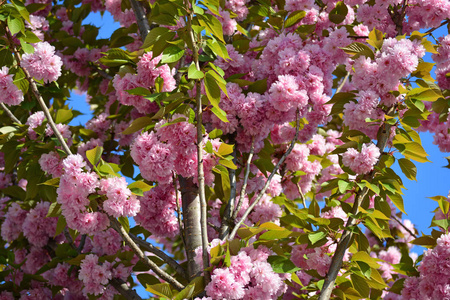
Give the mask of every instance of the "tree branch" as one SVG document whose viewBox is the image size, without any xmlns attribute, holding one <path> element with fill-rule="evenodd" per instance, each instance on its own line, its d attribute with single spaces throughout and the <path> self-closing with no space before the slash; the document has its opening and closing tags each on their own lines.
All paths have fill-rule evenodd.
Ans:
<svg viewBox="0 0 450 300">
<path fill-rule="evenodd" d="M 109 282 L 119 293 L 127 299 L 134 300 L 142 300 L 142 298 L 138 295 L 136 291 L 129 287 L 126 283 L 119 279 L 115 278 L 114 278 L 109 281 Z"/>
<path fill-rule="evenodd" d="M 169 265 L 180 275 L 187 280 L 188 278 L 186 272 L 173 258 L 169 256 L 163 251 L 157 248 L 151 244 L 137 236 L 133 234 L 129 233 L 129 235 L 135 243 L 142 247 L 143 250 L 150 252 L 154 254 L 165 262 Z"/>
<path fill-rule="evenodd" d="M 136 0 L 130 0 L 130 3 L 134 12 L 138 26 L 141 38 L 143 42 L 145 41 L 146 37 L 150 31 L 151 27 L 149 23 L 144 9 L 140 1 Z"/>
<path fill-rule="evenodd" d="M 122 238 L 126 243 L 132 250 L 140 259 L 144 263 L 157 275 L 164 280 L 170 284 L 176 289 L 180 292 L 185 287 L 174 278 L 163 270 L 159 268 L 156 264 L 147 257 L 130 236 L 118 221 L 114 218 L 110 217 L 111 226 L 120 234 Z"/>
<path fill-rule="evenodd" d="M 35 82 L 26 69 L 21 66 L 21 58 L 19 53 L 15 47 L 13 38 L 10 31 L 8 27 L 3 23 L 6 34 L 15 57 L 19 66 L 23 70 L 25 77 L 29 83 L 32 91 L 37 100 L 41 107 L 47 119 L 49 124 L 58 140 L 60 142 L 65 153 L 68 155 L 73 154 L 65 141 L 63 137 L 57 128 L 47 107 L 45 102 L 42 97 L 39 91 Z"/>
<path fill-rule="evenodd" d="M 333 290 L 338 273 L 342 266 L 343 259 L 345 252 L 349 245 L 349 243 L 353 236 L 353 232 L 345 229 L 337 245 L 337 247 L 324 282 L 321 293 L 318 300 L 329 300 Z M 359 191 L 355 199 L 352 209 L 352 214 L 348 218 L 346 228 L 356 225 L 356 221 L 352 216 L 356 215 L 363 200 L 370 190 L 366 187 L 365 187 Z M 382 130 L 377 145 L 381 153 L 382 153 L 388 142 L 390 134 L 391 125 L 385 124 L 378 130 Z M 367 177 L 368 181 L 372 179 L 375 173 L 375 168 Z M 387 115 L 392 114 L 395 110 L 394 106 L 388 110 Z M 377 166 L 381 160 L 381 155 L 380 157 L 375 165 Z"/>
<path fill-rule="evenodd" d="M 269 176 L 263 188 L 259 193 L 256 199 L 249 206 L 246 210 L 241 218 L 235 226 L 233 230 L 228 238 L 230 240 L 234 239 L 238 229 L 253 209 L 259 202 L 262 197 L 263 197 L 265 192 L 269 186 L 272 179 L 277 172 L 279 168 L 289 154 L 290 154 L 294 147 L 298 137 L 299 129 L 299 112 L 297 109 L 296 116 L 296 131 L 295 136 L 286 152 L 282 156 Z M 242 196 L 242 190 L 241 193 Z"/>
<path fill-rule="evenodd" d="M 243 181 L 243 184 L 241 188 L 240 195 L 237 205 L 233 213 L 232 218 L 232 222 L 236 219 L 238 214 L 240 210 L 246 193 L 246 189 L 250 172 L 250 167 L 251 163 L 254 153 L 254 138 L 252 138 L 252 142 L 250 151 L 249 156 L 246 163 L 246 169 Z"/>
<path fill-rule="evenodd" d="M 336 93 L 339 93 L 342 89 L 347 81 L 350 75 L 350 72 L 347 72 L 345 76 L 340 84 L 336 90 Z"/>
<path fill-rule="evenodd" d="M 232 216 L 234 210 L 236 195 L 236 171 L 233 169 L 229 169 L 230 191 L 230 196 L 223 215 L 220 229 L 219 230 L 219 238 L 222 240 L 226 238 L 229 233 L 229 229 L 231 224 Z M 233 162 L 236 166 L 236 150 L 234 146 L 232 154 L 233 158 Z"/>
<path fill-rule="evenodd" d="M 13 114 L 7 107 L 4 103 L 0 103 L 1 108 L 5 111 L 6 114 L 10 117 L 13 122 L 18 124 L 22 124 Z"/>
</svg>

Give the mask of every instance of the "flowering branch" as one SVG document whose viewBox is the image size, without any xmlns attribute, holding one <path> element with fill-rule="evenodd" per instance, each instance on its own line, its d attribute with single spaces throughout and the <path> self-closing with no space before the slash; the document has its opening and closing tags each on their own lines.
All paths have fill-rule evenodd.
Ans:
<svg viewBox="0 0 450 300">
<path fill-rule="evenodd" d="M 132 250 L 140 259 L 144 263 L 157 275 L 164 280 L 170 284 L 175 288 L 180 291 L 185 287 L 174 278 L 163 270 L 159 268 L 156 264 L 147 257 L 130 236 L 118 221 L 114 218 L 109 218 L 113 228 L 119 233 L 124 241 L 129 245 Z"/>
<path fill-rule="evenodd" d="M 299 130 L 299 112 L 297 109 L 296 116 L 296 132 L 294 138 L 291 142 L 290 146 L 280 159 L 271 173 L 268 178 L 263 188 L 259 193 L 256 199 L 249 206 L 246 210 L 241 218 L 237 223 L 233 229 L 233 230 L 228 238 L 229 240 L 233 240 L 239 228 L 244 221 L 248 216 L 253 209 L 259 202 L 262 197 L 263 197 L 265 192 L 269 186 L 272 179 L 277 172 L 279 168 L 284 161 L 293 149 L 298 138 Z M 242 190 L 241 193 L 242 196 Z"/>
<path fill-rule="evenodd" d="M 335 283 L 338 273 L 342 266 L 343 258 L 353 236 L 353 232 L 350 230 L 344 230 L 340 239 L 333 257 L 319 297 L 319 300 L 329 300 Z M 356 197 L 352 208 L 352 212 L 349 216 L 346 225 L 347 228 L 355 225 L 356 221 L 352 216 L 356 215 L 363 200 L 370 190 L 366 187 L 365 187 L 359 191 Z M 382 130 L 378 141 L 377 146 L 382 153 L 387 144 L 390 134 L 391 125 L 386 124 L 378 130 Z M 366 176 L 368 180 L 372 179 L 375 173 L 375 169 Z M 387 113 L 389 115 L 393 113 L 396 107 L 391 107 Z M 381 155 L 380 157 L 375 165 L 375 166 L 379 164 L 381 160 Z"/>
<path fill-rule="evenodd" d="M 71 150 L 65 141 L 63 137 L 57 128 L 49 111 L 44 100 L 43 99 L 39 91 L 35 82 L 31 76 L 27 69 L 23 68 L 21 65 L 21 58 L 19 53 L 15 47 L 13 38 L 10 31 L 8 27 L 3 23 L 4 28 L 11 48 L 17 61 L 17 63 L 22 69 L 34 95 L 38 101 L 43 111 L 54 134 L 57 138 L 59 142 L 60 142 L 65 153 L 68 155 L 72 154 Z"/>
</svg>

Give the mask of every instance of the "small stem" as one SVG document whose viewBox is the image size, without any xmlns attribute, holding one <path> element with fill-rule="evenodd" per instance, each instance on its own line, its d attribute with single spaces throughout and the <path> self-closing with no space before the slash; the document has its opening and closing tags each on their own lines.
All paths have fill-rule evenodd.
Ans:
<svg viewBox="0 0 450 300">
<path fill-rule="evenodd" d="M 184 233 L 182 219 L 182 214 L 179 201 L 177 186 L 177 178 L 174 173 L 173 176 L 173 181 L 176 199 L 176 207 L 178 224 L 179 224 L 181 238 L 183 243 L 184 247 L 186 247 L 185 235 Z"/>
<path fill-rule="evenodd" d="M 180 291 L 184 289 L 184 286 L 180 283 L 174 278 L 163 270 L 158 267 L 155 263 L 148 258 L 133 240 L 130 236 L 118 221 L 114 218 L 110 217 L 111 226 L 120 234 L 122 238 L 126 243 L 139 258 L 145 264 L 157 275 L 161 278 L 169 283 L 176 289 Z"/>
<path fill-rule="evenodd" d="M 299 184 L 298 182 L 296 185 L 301 199 L 302 201 L 302 205 L 303 203 L 304 208 L 307 208 L 305 200 L 305 197 L 303 193 Z"/>
<path fill-rule="evenodd" d="M 342 89 L 347 81 L 350 75 L 350 72 L 347 72 L 345 76 L 340 84 L 336 90 L 336 93 L 339 93 Z"/>
<path fill-rule="evenodd" d="M 10 117 L 13 122 L 18 124 L 22 124 L 7 107 L 4 103 L 0 103 L 1 108 L 5 111 L 6 114 Z"/>
<path fill-rule="evenodd" d="M 394 215 L 390 216 L 403 227 L 401 228 L 404 228 L 409 234 L 415 238 L 417 238 L 416 234 L 414 233 L 408 228 L 403 224 L 401 220 L 397 218 L 398 217 Z"/>
<path fill-rule="evenodd" d="M 86 240 L 86 234 L 83 234 L 81 238 L 80 243 L 77 249 L 78 252 L 81 253 L 84 247 Z"/>
<path fill-rule="evenodd" d="M 252 159 L 254 154 L 254 138 L 252 138 L 252 142 L 250 151 L 249 156 L 246 163 L 246 169 L 245 173 L 242 187 L 240 193 L 240 197 L 238 201 L 238 203 L 234 212 L 232 216 L 232 220 L 236 219 L 239 212 L 243 203 L 243 199 L 244 199 L 246 193 L 246 189 L 250 172 L 250 168 Z"/>
<path fill-rule="evenodd" d="M 259 193 L 257 197 L 252 204 L 250 204 L 239 221 L 238 221 L 233 230 L 228 238 L 230 240 L 234 239 L 238 229 L 253 209 L 259 202 L 262 197 L 263 197 L 265 192 L 269 186 L 272 179 L 277 172 L 279 168 L 284 161 L 293 149 L 297 140 L 299 132 L 299 112 L 297 109 L 296 116 L 296 131 L 295 136 L 286 152 L 283 155 L 276 165 L 274 169 L 269 176 L 263 188 Z"/>
</svg>

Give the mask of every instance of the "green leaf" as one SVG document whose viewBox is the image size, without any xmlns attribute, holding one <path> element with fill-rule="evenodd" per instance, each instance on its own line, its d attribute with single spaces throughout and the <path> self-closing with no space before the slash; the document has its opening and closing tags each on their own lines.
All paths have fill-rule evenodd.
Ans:
<svg viewBox="0 0 450 300">
<path fill-rule="evenodd" d="M 351 259 L 353 261 L 360 261 L 365 263 L 371 267 L 372 268 L 377 269 L 380 267 L 379 265 L 374 258 L 370 256 L 367 252 L 363 251 L 360 251 L 354 254 L 353 255 Z"/>
<path fill-rule="evenodd" d="M 237 167 L 232 161 L 224 159 L 220 159 L 219 162 L 222 165 L 230 169 L 236 170 L 237 168 Z"/>
<path fill-rule="evenodd" d="M 212 34 L 222 42 L 225 43 L 225 42 L 223 38 L 223 31 L 221 22 L 217 19 L 217 18 L 210 14 L 207 14 L 203 15 L 198 15 L 198 21 L 200 25 L 205 27 L 206 32 Z"/>
<path fill-rule="evenodd" d="M 14 35 L 17 33 L 25 30 L 25 26 L 23 21 L 21 19 L 13 18 L 8 17 L 8 27 L 12 35 Z"/>
<path fill-rule="evenodd" d="M 440 93 L 440 91 L 426 87 L 418 87 L 408 91 L 407 96 L 412 98 L 413 99 L 424 101 L 433 102 L 444 96 Z"/>
<path fill-rule="evenodd" d="M 197 69 L 194 63 L 195 62 L 192 62 L 188 69 L 188 78 L 191 79 L 202 79 L 204 77 L 204 73 L 202 71 L 198 70 Z"/>
<path fill-rule="evenodd" d="M 185 51 L 181 49 L 176 46 L 169 46 L 171 47 L 167 47 L 163 52 L 162 58 L 161 59 L 161 63 L 172 63 L 178 61 L 183 56 Z"/>
<path fill-rule="evenodd" d="M 322 240 L 326 238 L 327 234 L 326 233 L 321 231 L 316 231 L 318 232 L 313 232 L 308 234 L 308 239 L 311 243 L 313 245 Z"/>
<path fill-rule="evenodd" d="M 208 135 L 210 139 L 214 139 L 219 137 L 223 135 L 223 131 L 221 129 L 215 128 L 217 129 L 212 130 Z"/>
<path fill-rule="evenodd" d="M 150 274 L 144 273 L 142 273 L 137 275 L 137 278 L 139 282 L 140 283 L 144 286 L 149 285 L 159 284 L 160 282 L 156 277 Z"/>
<path fill-rule="evenodd" d="M 39 184 L 40 185 L 45 185 L 57 187 L 59 186 L 60 178 L 53 178 L 51 179 L 50 179 L 44 182 Z"/>
<path fill-rule="evenodd" d="M 55 237 L 62 233 L 67 225 L 66 221 L 63 215 L 60 215 L 57 222 L 56 229 L 54 236 Z"/>
<path fill-rule="evenodd" d="M 114 176 L 119 177 L 121 176 L 117 173 L 120 171 L 120 167 L 116 164 L 112 163 L 106 163 L 102 160 L 99 166 L 98 167 L 99 172 L 103 173 L 107 175 L 112 175 Z"/>
<path fill-rule="evenodd" d="M 350 276 L 354 287 L 363 298 L 367 298 L 368 297 L 370 292 L 370 288 L 365 279 L 355 274 L 351 274 Z"/>
<path fill-rule="evenodd" d="M 279 256 L 269 256 L 267 260 L 272 267 L 273 271 L 276 273 L 292 273 L 297 271 L 301 269 L 297 267 L 296 267 L 293 262 L 289 259 L 285 257 Z"/>
<path fill-rule="evenodd" d="M 305 11 L 293 11 L 286 20 L 285 23 L 285 28 L 288 28 L 295 25 L 305 17 L 306 13 Z"/>
<path fill-rule="evenodd" d="M 383 42 L 384 33 L 380 31 L 375 28 L 369 33 L 369 38 L 366 42 L 375 48 L 380 50 L 382 48 Z"/>
<path fill-rule="evenodd" d="M 346 5 L 345 5 L 343 1 L 339 1 L 336 5 L 334 9 L 329 13 L 329 20 L 334 23 L 337 24 L 338 24 L 342 23 L 345 19 L 348 13 L 348 9 Z"/>
<path fill-rule="evenodd" d="M 172 299 L 174 300 L 178 300 L 189 299 L 193 298 L 195 288 L 195 284 L 189 284 Z"/>
<path fill-rule="evenodd" d="M 216 111 L 212 110 L 213 113 L 220 112 L 221 117 L 218 116 L 222 121 L 227 122 L 229 121 L 226 118 L 226 113 L 219 107 L 220 97 L 220 90 L 219 86 L 216 81 L 215 77 L 209 73 L 212 71 L 208 71 L 205 75 L 204 83 L 205 89 L 208 99 L 213 107 L 217 110 Z M 226 121 L 223 120 L 225 119 Z"/>
<path fill-rule="evenodd" d="M 72 110 L 64 109 L 59 109 L 56 114 L 55 121 L 56 124 L 62 123 L 62 124 L 66 123 L 66 124 L 72 119 L 73 115 Z"/>
<path fill-rule="evenodd" d="M 263 94 L 266 92 L 267 88 L 267 78 L 264 78 L 264 79 L 253 82 L 255 83 L 250 84 L 247 90 L 249 92 L 253 92 L 261 94 Z"/>
<path fill-rule="evenodd" d="M 118 220 L 119 222 L 128 234 L 129 231 L 130 229 L 129 221 L 127 217 L 119 217 Z"/>
<path fill-rule="evenodd" d="M 389 193 L 389 197 L 392 201 L 395 206 L 401 211 L 406 214 L 405 210 L 404 209 L 403 199 L 401 195 L 397 193 L 395 194 Z"/>
<path fill-rule="evenodd" d="M 128 185 L 129 190 L 130 189 L 134 188 L 138 188 L 144 192 L 147 191 L 151 190 L 153 187 L 142 181 L 136 181 Z"/>
<path fill-rule="evenodd" d="M 417 169 L 415 165 L 410 160 L 403 158 L 402 158 L 398 160 L 399 165 L 402 171 L 407 178 L 411 180 L 416 180 Z"/>
<path fill-rule="evenodd" d="M 371 48 L 364 44 L 357 42 L 356 42 L 344 47 L 340 48 L 346 53 L 352 56 L 352 59 L 356 59 L 361 56 L 370 57 L 368 58 L 374 59 L 374 54 Z"/>
<path fill-rule="evenodd" d="M 151 118 L 149 117 L 144 116 L 136 119 L 130 124 L 128 128 L 123 131 L 122 134 L 126 135 L 131 134 L 149 125 L 153 122 Z"/>
<path fill-rule="evenodd" d="M 147 291 L 158 296 L 168 298 L 166 299 L 171 299 L 173 298 L 173 294 L 169 283 L 159 283 L 161 284 L 147 285 L 146 290 Z"/>
<path fill-rule="evenodd" d="M 46 217 L 59 217 L 61 214 L 61 204 L 57 203 L 58 202 L 53 202 L 50 206 L 47 214 Z"/>
<path fill-rule="evenodd" d="M 434 247 L 436 244 L 436 240 L 433 238 L 429 236 L 421 236 L 423 237 L 419 237 L 411 241 L 411 243 L 415 245 L 428 246 Z"/>
<path fill-rule="evenodd" d="M 86 152 L 86 156 L 89 162 L 95 167 L 100 160 L 100 159 L 103 152 L 103 147 L 96 146 L 94 149 L 88 150 Z"/>
</svg>

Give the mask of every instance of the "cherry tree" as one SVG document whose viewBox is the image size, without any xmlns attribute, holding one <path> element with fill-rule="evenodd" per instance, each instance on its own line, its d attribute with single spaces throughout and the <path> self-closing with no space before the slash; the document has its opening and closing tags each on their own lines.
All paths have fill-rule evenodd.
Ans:
<svg viewBox="0 0 450 300">
<path fill-rule="evenodd" d="M 435 38 L 434 31 L 449 24 L 450 0 L 275 0 L 198 0 L 104 0 L 2 0 L 0 8 L 0 193 L 1 246 L 0 251 L 0 299 L 143 299 L 138 290 L 145 289 L 158 299 L 445 299 L 450 296 L 450 272 L 449 197 L 430 195 L 437 203 L 431 236 L 418 233 L 411 221 L 403 218 L 402 178 L 392 168 L 397 165 L 408 180 L 416 180 L 416 164 L 429 161 L 418 132 L 429 131 L 442 152 L 449 152 L 450 36 Z M 121 26 L 107 39 L 98 38 L 99 28 L 84 21 L 91 12 L 110 13 Z M 84 93 L 94 115 L 84 126 L 68 125 L 79 113 L 70 102 L 72 91 Z M 411 252 L 412 245 L 421 245 L 429 249 L 418 257 Z"/>
</svg>

